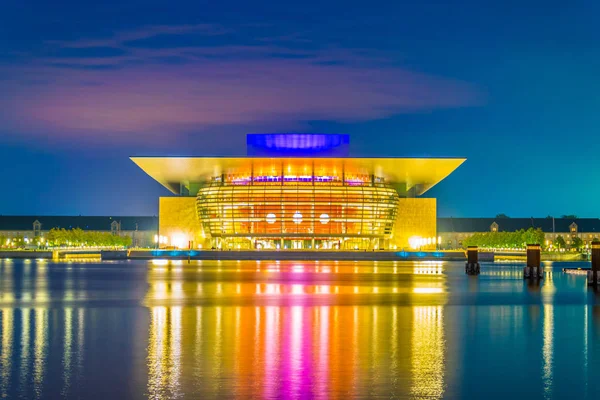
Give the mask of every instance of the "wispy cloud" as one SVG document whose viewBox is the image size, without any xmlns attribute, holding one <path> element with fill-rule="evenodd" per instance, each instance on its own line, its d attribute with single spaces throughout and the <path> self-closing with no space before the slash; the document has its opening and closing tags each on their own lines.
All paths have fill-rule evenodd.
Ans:
<svg viewBox="0 0 600 400">
<path fill-rule="evenodd" d="M 0 68 L 0 75 L 10 78 L 0 82 L 0 90 L 11 95 L 0 98 L 4 114 L 0 121 L 15 128 L 15 132 L 35 132 L 71 138 L 86 136 L 137 140 L 146 136 L 186 132 L 217 125 L 241 125 L 271 121 L 329 120 L 350 121 L 380 118 L 399 113 L 446 108 L 472 106 L 481 103 L 481 94 L 467 83 L 406 70 L 392 64 L 382 55 L 363 49 L 315 48 L 300 37 L 287 36 L 281 40 L 258 37 L 213 25 L 151 26 L 128 32 L 119 32 L 108 38 L 48 42 L 44 54 Z"/>
</svg>

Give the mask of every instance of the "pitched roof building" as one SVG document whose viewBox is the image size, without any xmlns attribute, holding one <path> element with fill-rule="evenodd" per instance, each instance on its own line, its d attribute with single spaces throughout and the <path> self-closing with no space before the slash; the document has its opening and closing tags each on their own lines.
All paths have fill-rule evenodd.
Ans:
<svg viewBox="0 0 600 400">
<path fill-rule="evenodd" d="M 581 238 L 585 246 L 595 239 L 600 238 L 600 218 L 504 218 L 450 218 L 437 218 L 438 235 L 441 237 L 443 248 L 462 248 L 462 241 L 475 233 L 482 232 L 513 232 L 519 230 L 526 230 L 530 228 L 541 229 L 546 235 L 546 241 L 551 242 L 558 236 L 563 236 L 568 245 L 575 236 Z"/>
<path fill-rule="evenodd" d="M 78 228 L 86 231 L 109 232 L 116 235 L 126 235 L 132 237 L 132 244 L 137 247 L 152 247 L 158 230 L 158 218 L 145 216 L 119 216 L 115 217 L 107 216 L 8 216 L 0 215 L 0 236 L 11 238 L 19 236 L 32 238 L 42 236 L 53 228 L 70 230 Z"/>
</svg>

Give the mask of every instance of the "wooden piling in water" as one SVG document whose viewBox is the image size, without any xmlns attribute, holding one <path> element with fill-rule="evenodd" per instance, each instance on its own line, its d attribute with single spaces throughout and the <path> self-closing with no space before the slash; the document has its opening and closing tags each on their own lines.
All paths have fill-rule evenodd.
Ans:
<svg viewBox="0 0 600 400">
<path fill-rule="evenodd" d="M 541 245 L 537 244 L 527 244 L 527 263 L 524 272 L 523 277 L 533 279 L 540 279 L 544 278 L 543 269 L 541 266 Z"/>
<path fill-rule="evenodd" d="M 591 245 L 591 270 L 587 272 L 588 278 L 588 285 L 600 285 L 600 241 L 594 240 Z"/>
<path fill-rule="evenodd" d="M 468 246 L 467 251 L 467 260 L 466 264 L 465 269 L 466 274 L 471 275 L 478 275 L 480 272 L 480 264 L 478 261 L 478 246 Z"/>
</svg>

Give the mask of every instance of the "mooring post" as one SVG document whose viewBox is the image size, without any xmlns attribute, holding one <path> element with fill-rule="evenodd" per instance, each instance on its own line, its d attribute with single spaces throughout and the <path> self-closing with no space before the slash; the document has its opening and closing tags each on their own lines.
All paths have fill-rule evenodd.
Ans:
<svg viewBox="0 0 600 400">
<path fill-rule="evenodd" d="M 588 273 L 588 285 L 596 285 L 600 284 L 600 241 L 594 240 L 591 245 L 591 265 L 592 263 L 591 269 Z"/>
<path fill-rule="evenodd" d="M 478 246 L 468 246 L 467 251 L 467 260 L 465 270 L 467 275 L 478 275 L 480 272 L 480 264 L 478 261 Z"/>
<path fill-rule="evenodd" d="M 541 266 L 541 246 L 538 244 L 527 244 L 527 263 L 524 269 L 524 278 L 543 279 L 543 269 Z"/>
</svg>

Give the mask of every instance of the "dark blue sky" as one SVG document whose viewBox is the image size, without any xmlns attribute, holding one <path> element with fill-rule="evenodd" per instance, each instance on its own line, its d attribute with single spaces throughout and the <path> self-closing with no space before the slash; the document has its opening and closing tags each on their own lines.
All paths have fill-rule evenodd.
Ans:
<svg viewBox="0 0 600 400">
<path fill-rule="evenodd" d="M 321 132 L 350 134 L 352 154 L 376 156 L 467 156 L 467 162 L 428 194 L 437 197 L 440 216 L 487 216 L 503 213 L 513 216 L 576 214 L 583 217 L 599 217 L 597 176 L 600 172 L 600 29 L 597 24 L 600 8 L 598 1 L 551 2 L 506 1 L 400 2 L 303 2 L 101 1 L 39 2 L 6 0 L 0 15 L 0 162 L 4 190 L 0 199 L 0 214 L 156 215 L 158 196 L 168 193 L 127 159 L 131 155 L 243 155 L 246 132 Z"/>
</svg>

